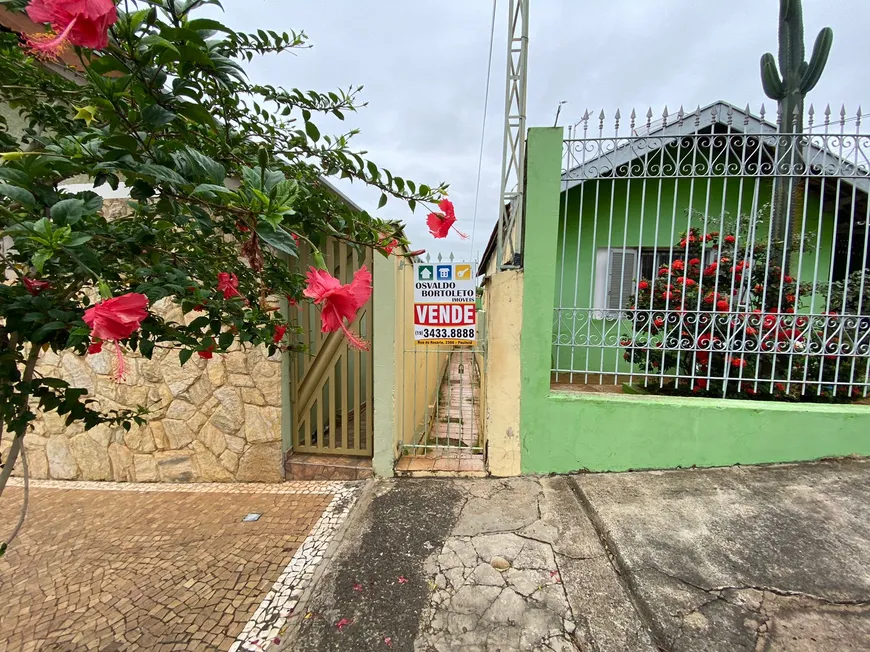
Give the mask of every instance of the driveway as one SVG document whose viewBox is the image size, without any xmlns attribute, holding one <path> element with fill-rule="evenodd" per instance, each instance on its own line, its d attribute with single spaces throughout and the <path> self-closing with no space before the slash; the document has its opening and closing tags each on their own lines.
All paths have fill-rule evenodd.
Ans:
<svg viewBox="0 0 870 652">
<path fill-rule="evenodd" d="M 300 608 L 286 648 L 300 651 L 515 652 L 684 652 L 707 651 L 835 652 L 870 649 L 870 463 L 859 459 L 800 465 L 489 480 L 400 480 L 379 482 L 362 498 L 334 557 L 321 570 L 322 576 Z"/>
<path fill-rule="evenodd" d="M 0 650 L 114 651 L 227 650 L 262 636 L 264 630 L 279 629 L 307 580 L 356 491 L 351 484 L 319 482 L 272 485 L 160 485 L 37 481 L 32 484 L 27 524 L 0 563 Z M 9 529 L 17 517 L 23 490 L 18 486 L 8 487 L 0 504 L 0 524 Z M 258 520 L 242 521 L 247 514 L 260 514 Z M 308 537 L 316 527 L 317 541 Z"/>
</svg>

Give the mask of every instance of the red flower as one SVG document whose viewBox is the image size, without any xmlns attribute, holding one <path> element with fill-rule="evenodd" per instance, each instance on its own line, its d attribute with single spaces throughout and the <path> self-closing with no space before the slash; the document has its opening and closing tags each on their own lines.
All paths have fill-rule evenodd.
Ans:
<svg viewBox="0 0 870 652">
<path fill-rule="evenodd" d="M 789 314 L 793 314 L 795 311 L 796 310 L 792 307 L 788 307 L 790 308 L 786 308 L 783 312 Z"/>
<path fill-rule="evenodd" d="M 97 354 L 102 352 L 102 341 L 98 340 L 95 340 L 89 345 L 87 350 L 88 354 Z"/>
<path fill-rule="evenodd" d="M 731 365 L 738 368 L 743 368 L 746 366 L 747 362 L 744 358 L 733 358 L 731 361 Z"/>
<path fill-rule="evenodd" d="M 712 263 L 704 269 L 703 274 L 705 276 L 712 276 L 716 275 L 717 271 L 717 263 Z"/>
<path fill-rule="evenodd" d="M 669 271 L 669 269 L 667 266 L 663 266 L 658 272 L 658 276 L 661 277 L 668 275 Z"/>
<path fill-rule="evenodd" d="M 122 379 L 125 373 L 125 367 L 118 341 L 129 338 L 132 333 L 139 329 L 143 320 L 148 316 L 147 308 L 148 300 L 145 295 L 134 293 L 130 293 L 103 301 L 85 311 L 83 319 L 91 330 L 91 336 L 94 341 L 114 341 L 116 345 L 116 356 L 118 365 L 114 376 L 116 381 Z"/>
<path fill-rule="evenodd" d="M 730 244 L 734 244 L 736 240 L 735 236 L 733 235 L 726 235 L 724 239 L 725 242 Z"/>
<path fill-rule="evenodd" d="M 717 309 L 721 311 L 725 311 L 729 309 L 729 304 L 727 301 L 723 300 L 719 300 L 716 305 Z"/>
<path fill-rule="evenodd" d="M 793 278 L 790 276 L 785 276 L 784 278 L 784 282 L 788 283 L 792 283 L 793 282 Z"/>
<path fill-rule="evenodd" d="M 287 326 L 282 324 L 275 327 L 275 332 L 273 337 L 273 341 L 276 345 L 281 342 L 285 335 L 287 330 Z"/>
<path fill-rule="evenodd" d="M 438 205 L 442 212 L 440 213 L 430 213 L 427 219 L 427 224 L 433 236 L 437 239 L 441 239 L 447 237 L 449 230 L 453 227 L 462 239 L 467 239 L 467 235 L 459 231 L 455 226 L 456 218 L 453 203 L 448 199 L 443 199 Z"/>
<path fill-rule="evenodd" d="M 701 261 L 697 258 L 694 258 L 689 260 L 689 265 L 691 266 L 695 266 L 700 265 Z"/>
<path fill-rule="evenodd" d="M 696 379 L 693 383 L 693 390 L 695 392 L 707 389 L 708 384 L 706 379 Z"/>
<path fill-rule="evenodd" d="M 312 299 L 314 303 L 321 306 L 321 329 L 323 333 L 341 330 L 348 339 L 351 345 L 360 349 L 367 349 L 367 343 L 360 339 L 345 326 L 344 319 L 353 324 L 359 310 L 370 298 L 372 291 L 372 276 L 364 265 L 355 274 L 351 284 L 343 285 L 326 271 L 310 268 L 307 278 L 308 285 L 302 294 Z"/>
<path fill-rule="evenodd" d="M 215 348 L 213 344 L 205 349 L 197 352 L 198 356 L 203 359 L 213 359 L 213 352 Z"/>
<path fill-rule="evenodd" d="M 786 386 L 782 383 L 776 383 L 775 385 L 775 389 L 781 392 L 785 392 L 786 390 Z"/>
<path fill-rule="evenodd" d="M 49 282 L 32 279 L 25 277 L 20 278 L 28 293 L 34 296 L 38 295 L 44 290 L 51 288 L 51 284 Z"/>
<path fill-rule="evenodd" d="M 654 324 L 657 328 L 661 328 L 664 324 L 664 319 L 659 317 L 654 320 Z"/>
<path fill-rule="evenodd" d="M 234 297 L 241 296 L 238 290 L 238 278 L 234 273 L 220 272 L 218 275 L 218 279 L 217 290 L 223 292 L 225 299 L 229 299 Z"/>
<path fill-rule="evenodd" d="M 754 336 L 757 334 L 757 330 L 754 327 L 750 326 L 746 328 L 746 334 L 750 336 Z"/>
<path fill-rule="evenodd" d="M 708 242 L 712 241 L 713 240 L 713 236 L 712 234 L 708 234 L 705 236 L 705 240 Z"/>
<path fill-rule="evenodd" d="M 680 271 L 684 270 L 685 265 L 683 261 L 681 260 L 674 260 L 671 265 L 672 269 L 676 271 Z"/>
<path fill-rule="evenodd" d="M 641 281 L 638 285 L 638 290 L 645 290 L 649 288 L 649 283 L 646 281 Z"/>
<path fill-rule="evenodd" d="M 337 629 L 340 631 L 346 626 L 353 624 L 353 620 L 349 620 L 345 618 L 341 618 L 336 624 Z"/>
<path fill-rule="evenodd" d="M 105 48 L 108 44 L 108 29 L 118 20 L 114 0 L 32 0 L 26 11 L 30 19 L 38 23 L 49 23 L 55 33 L 32 34 L 27 37 L 27 42 L 35 56 L 44 59 L 55 59 L 69 44 L 97 50 Z"/>
<path fill-rule="evenodd" d="M 785 298 L 788 303 L 794 303 L 796 299 L 795 295 L 791 294 L 785 296 Z"/>
<path fill-rule="evenodd" d="M 753 289 L 754 294 L 762 294 L 764 290 L 764 287 L 760 284 L 756 284 Z"/>
<path fill-rule="evenodd" d="M 250 231 L 250 228 L 241 221 L 237 221 L 236 226 L 239 231 L 243 233 L 246 233 Z"/>
<path fill-rule="evenodd" d="M 665 291 L 667 292 L 662 293 L 662 299 L 669 300 L 673 299 L 673 293 L 669 291 Z"/>
<path fill-rule="evenodd" d="M 86 311 L 83 318 L 85 322 L 91 329 L 91 337 L 105 341 L 115 341 L 129 338 L 131 334 L 140 328 L 140 324 L 148 315 L 147 308 L 148 300 L 145 295 L 133 293 L 123 295 L 100 302 Z"/>
</svg>

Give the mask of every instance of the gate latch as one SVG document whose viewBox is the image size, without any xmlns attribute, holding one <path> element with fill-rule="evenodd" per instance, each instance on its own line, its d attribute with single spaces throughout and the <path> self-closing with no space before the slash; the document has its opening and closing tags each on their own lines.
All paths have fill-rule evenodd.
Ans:
<svg viewBox="0 0 870 652">
<path fill-rule="evenodd" d="M 460 363 L 458 368 L 458 372 L 461 376 L 464 372 L 464 364 Z"/>
</svg>

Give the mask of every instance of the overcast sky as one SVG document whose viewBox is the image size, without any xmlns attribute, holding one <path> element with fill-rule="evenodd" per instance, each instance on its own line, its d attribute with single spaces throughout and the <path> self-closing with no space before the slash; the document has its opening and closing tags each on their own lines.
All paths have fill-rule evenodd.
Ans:
<svg viewBox="0 0 870 652">
<path fill-rule="evenodd" d="M 488 0 L 224 0 L 227 23 L 238 29 L 305 30 L 314 48 L 289 55 L 256 59 L 247 68 L 255 82 L 323 91 L 364 84 L 363 98 L 369 105 L 346 121 L 362 131 L 356 142 L 374 161 L 401 176 L 432 185 L 448 181 L 462 230 L 472 232 L 492 3 Z M 586 109 L 611 115 L 619 107 L 625 118 L 634 106 L 641 115 L 651 106 L 658 119 L 665 105 L 674 113 L 682 104 L 687 110 L 722 99 L 740 106 L 775 106 L 762 92 L 758 62 L 762 53 L 777 50 L 778 0 L 530 0 L 530 60 L 528 86 L 528 126 L 552 126 L 559 101 L 565 101 L 559 125 L 575 123 Z M 803 0 L 808 52 L 821 26 L 834 28 L 834 44 L 826 72 L 808 100 L 821 110 L 827 102 L 838 112 L 844 102 L 851 118 L 860 106 L 870 114 L 870 68 L 867 55 L 870 32 L 870 0 Z M 497 218 L 501 164 L 505 68 L 507 0 L 498 0 L 493 68 L 479 208 L 473 248 L 475 256 L 482 251 Z M 414 214 L 393 200 L 379 214 L 408 221 L 408 234 L 414 245 L 435 252 L 455 251 L 462 259 L 471 255 L 471 243 L 453 234 L 446 240 L 433 241 L 425 226 L 425 213 Z M 375 213 L 379 194 L 360 185 L 339 184 L 343 191 L 370 212 Z"/>
</svg>

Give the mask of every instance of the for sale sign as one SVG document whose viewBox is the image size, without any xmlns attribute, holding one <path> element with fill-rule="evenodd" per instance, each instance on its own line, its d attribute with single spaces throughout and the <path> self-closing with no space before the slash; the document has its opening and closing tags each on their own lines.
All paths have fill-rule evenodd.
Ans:
<svg viewBox="0 0 870 652">
<path fill-rule="evenodd" d="M 464 344 L 473 344 L 476 340 L 476 288 L 472 265 L 468 263 L 415 263 L 414 273 L 415 277 L 414 330 L 415 340 L 421 343 L 457 345 Z"/>
</svg>

